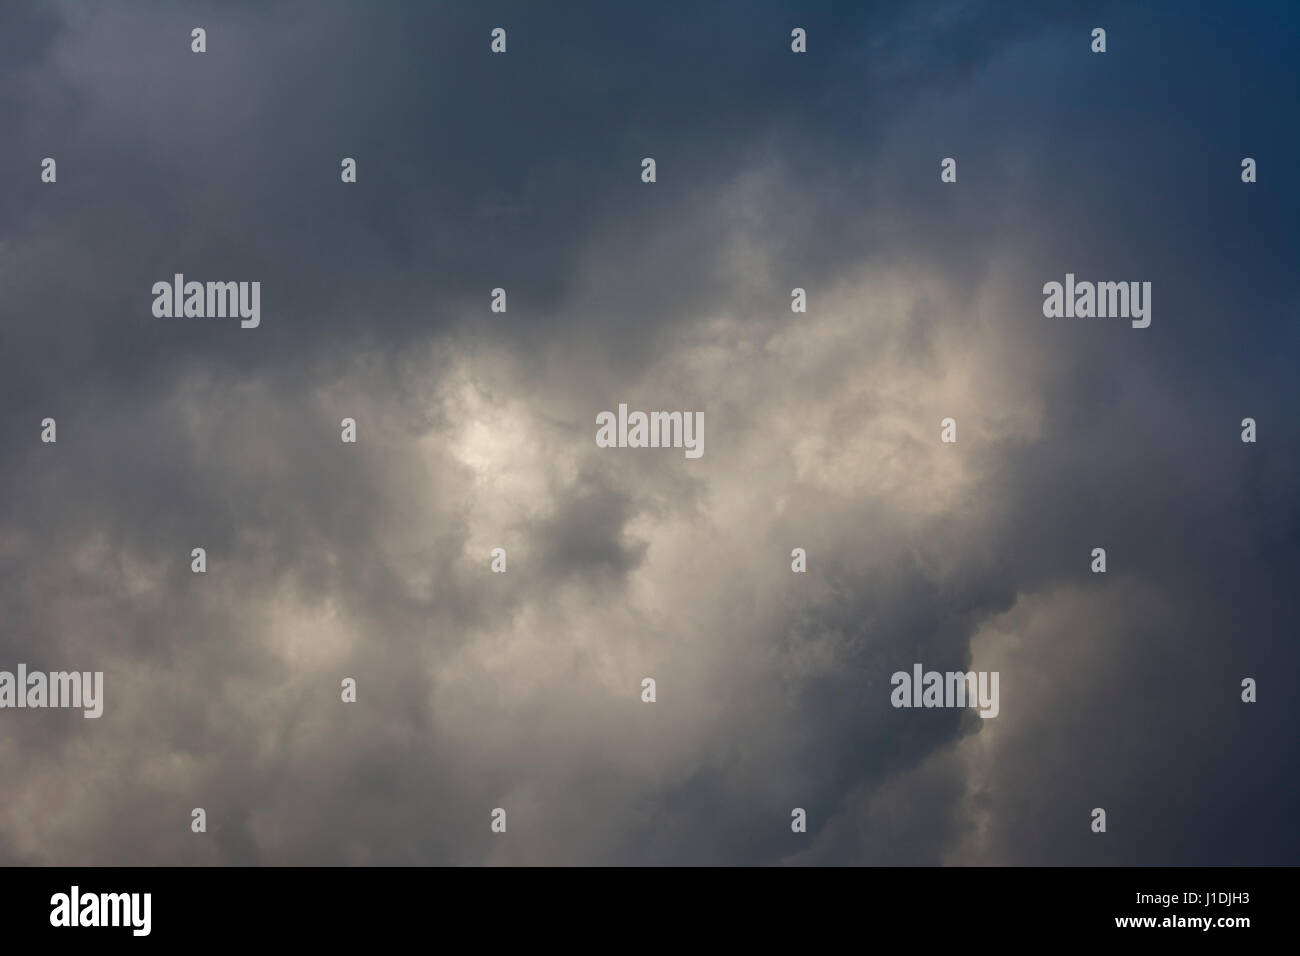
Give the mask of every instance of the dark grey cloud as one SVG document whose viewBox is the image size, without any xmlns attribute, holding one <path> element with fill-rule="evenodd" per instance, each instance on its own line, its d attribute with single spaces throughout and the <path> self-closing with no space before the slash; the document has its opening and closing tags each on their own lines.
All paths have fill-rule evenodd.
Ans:
<svg viewBox="0 0 1300 956">
<path fill-rule="evenodd" d="M 1297 781 L 1291 689 L 1300 555 L 1294 313 L 1296 190 L 1284 173 L 1295 150 L 1294 17 L 1282 10 L 1229 19 L 1211 8 L 902 4 L 608 6 L 256 5 L 9 6 L 3 20 L 0 416 L 0 664 L 105 670 L 106 716 L 4 711 L 0 859 L 44 863 L 1295 863 L 1300 835 L 1286 801 Z M 937 669 L 1002 668 L 1000 716 L 890 708 L 889 674 L 916 661 Z M 179 270 L 191 278 L 261 280 L 262 327 L 150 316 L 151 284 Z M 1064 276 L 1153 281 L 1153 325 L 1043 319 L 1041 283 Z M 705 456 L 595 448 L 594 414 L 618 406 L 704 410 Z M 1260 183 L 1238 182 L 1240 156 L 1260 158 Z M 958 157 L 959 185 L 939 184 L 938 159 Z M 1110 30 L 1106 57 L 1086 52 L 1093 25 Z M 488 30 L 509 29 L 508 55 L 487 54 Z M 1086 829 L 1093 805 L 1111 812 L 1104 839 Z M 809 29 L 809 55 L 787 52 L 792 26 Z M 1259 704 L 1239 703 L 1240 677 L 1260 679 Z M 938 443 L 940 418 L 959 420 L 958 445 Z M 1108 548 L 1108 576 L 1087 573 L 1094 546 Z M 509 809 L 508 837 L 487 830 L 495 806 Z M 357 185 L 337 181 L 342 156 L 358 158 Z M 190 27 L 208 29 L 209 53 L 189 53 Z M 59 159 L 58 184 L 37 181 L 43 156 Z M 193 806 L 208 809 L 209 834 L 188 832 Z M 43 416 L 58 418 L 58 444 L 38 442 Z M 644 155 L 659 160 L 659 183 L 638 182 Z M 1236 437 L 1246 415 L 1261 423 L 1256 446 Z M 808 289 L 809 313 L 789 312 L 791 287 Z M 507 575 L 487 570 L 492 547 L 508 549 Z M 809 834 L 789 832 L 794 806 L 809 810 Z M 358 703 L 339 702 L 341 677 L 358 679 Z M 494 286 L 508 289 L 508 313 L 487 311 Z M 358 444 L 338 441 L 343 416 L 358 420 Z M 208 574 L 188 570 L 193 546 L 208 549 Z M 789 573 L 794 546 L 808 549 L 809 573 Z M 658 703 L 639 702 L 642 677 L 657 678 Z"/>
</svg>

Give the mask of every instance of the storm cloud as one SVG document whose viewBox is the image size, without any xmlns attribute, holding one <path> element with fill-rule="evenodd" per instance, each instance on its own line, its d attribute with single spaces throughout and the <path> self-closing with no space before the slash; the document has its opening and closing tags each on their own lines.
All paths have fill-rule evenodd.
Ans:
<svg viewBox="0 0 1300 956">
<path fill-rule="evenodd" d="M 1295 812 L 1300 539 L 1296 294 L 1297 16 L 1283 3 L 1234 14 L 1214 5 L 946 4 L 67 4 L 0 8 L 0 442 L 0 669 L 104 671 L 104 716 L 49 710 L 0 710 L 0 862 L 11 864 L 1255 864 L 1300 862 Z M 890 675 L 912 667 L 1001 672 L 1001 713 L 891 708 Z M 1042 285 L 1065 276 L 1152 282 L 1152 323 L 1043 317 Z M 596 414 L 619 406 L 704 412 L 706 452 L 596 447 Z M 262 323 L 152 316 L 150 286 L 178 272 L 199 281 L 260 281 Z M 1108 53 L 1089 52 L 1092 27 L 1108 29 Z M 1107 808 L 1108 833 L 1089 832 L 1091 808 Z M 1240 182 L 1242 157 L 1258 159 L 1259 182 Z M 941 158 L 958 159 L 958 182 L 940 183 Z M 191 28 L 207 29 L 208 53 L 190 52 Z M 508 53 L 488 51 L 495 26 L 508 30 Z M 1092 548 L 1107 549 L 1107 574 L 1089 572 Z M 1258 703 L 1240 701 L 1242 678 L 1259 680 Z M 808 30 L 808 53 L 790 52 L 792 28 Z M 1259 442 L 1240 442 L 1242 418 L 1257 419 Z M 808 810 L 808 833 L 791 833 L 792 808 Z M 339 181 L 342 158 L 357 159 L 357 183 Z M 494 807 L 508 810 L 508 833 L 490 832 Z M 791 573 L 791 549 L 807 550 L 808 573 Z M 207 810 L 208 832 L 190 832 L 193 807 Z M 39 180 L 45 156 L 58 160 L 57 183 Z M 808 312 L 791 312 L 792 288 L 807 289 Z M 207 550 L 207 573 L 190 572 L 193 547 Z M 357 443 L 340 442 L 341 419 L 357 421 Z M 492 549 L 507 550 L 507 573 L 490 572 Z M 57 420 L 57 443 L 40 442 L 44 417 Z M 340 701 L 342 678 L 357 680 L 357 702 Z"/>
</svg>

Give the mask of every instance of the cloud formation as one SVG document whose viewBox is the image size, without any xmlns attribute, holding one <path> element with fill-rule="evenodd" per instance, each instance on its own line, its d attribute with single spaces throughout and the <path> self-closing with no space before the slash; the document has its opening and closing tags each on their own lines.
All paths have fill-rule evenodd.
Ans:
<svg viewBox="0 0 1300 956">
<path fill-rule="evenodd" d="M 321 5 L 12 6 L 2 11 L 5 216 L 1 231 L 0 666 L 105 671 L 105 714 L 0 711 L 0 862 L 72 864 L 1218 864 L 1296 863 L 1294 688 L 1300 533 L 1295 312 L 1296 192 L 1283 171 L 1295 153 L 1294 14 L 1219 21 L 1215 12 L 943 3 L 787 8 L 544 9 Z M 891 709 L 889 675 L 913 664 L 1002 672 L 1001 714 Z M 1153 324 L 1043 318 L 1041 285 L 1066 273 L 1153 282 Z M 704 411 L 706 455 L 595 447 L 595 414 L 618 405 Z M 173 275 L 262 282 L 262 325 L 152 316 L 150 287 Z M 1089 55 L 1086 36 L 1104 15 L 1112 52 Z M 1260 156 L 1261 182 L 1245 187 L 1235 173 L 1242 155 Z M 489 55 L 488 30 L 509 29 L 509 53 Z M 793 25 L 809 29 L 809 54 L 788 52 Z M 1090 549 L 1107 548 L 1108 574 L 1088 573 Z M 39 183 L 41 157 L 58 158 L 58 183 Z M 358 158 L 358 183 L 339 183 L 341 157 Z M 189 52 L 191 27 L 208 29 L 209 53 Z M 1260 680 L 1259 703 L 1240 703 L 1243 676 Z M 491 808 L 508 809 L 508 835 L 489 832 Z M 1092 807 L 1108 808 L 1109 833 L 1089 832 Z M 657 157 L 659 182 L 640 183 L 641 157 Z M 939 183 L 943 156 L 958 158 L 958 183 Z M 58 443 L 39 443 L 42 417 L 58 420 Z M 1258 420 L 1260 442 L 1241 444 L 1239 421 Z M 791 808 L 808 809 L 808 834 L 790 832 Z M 790 312 L 791 288 L 808 289 L 808 313 Z M 508 312 L 488 311 L 492 288 L 508 290 Z M 938 441 L 943 418 L 958 420 L 957 444 Z M 808 573 L 790 573 L 793 547 L 807 549 Z M 209 832 L 190 833 L 190 808 L 202 806 Z M 507 549 L 507 574 L 488 571 L 494 547 Z M 343 417 L 357 420 L 357 444 L 339 442 Z M 357 679 L 357 703 L 340 702 L 341 678 Z M 190 573 L 190 548 L 202 546 L 209 571 Z M 656 704 L 639 699 L 644 676 L 657 679 Z"/>
</svg>

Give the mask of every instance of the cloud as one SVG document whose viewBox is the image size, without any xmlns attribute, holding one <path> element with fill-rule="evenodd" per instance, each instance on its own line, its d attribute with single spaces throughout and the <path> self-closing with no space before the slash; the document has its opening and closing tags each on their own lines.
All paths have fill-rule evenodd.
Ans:
<svg viewBox="0 0 1300 956">
<path fill-rule="evenodd" d="M 1259 255 L 1181 225 L 1188 195 L 1210 196 L 1206 221 L 1229 231 L 1256 198 L 1205 186 L 1210 164 L 1133 160 L 1203 135 L 1190 118 L 1151 128 L 1177 91 L 1124 51 L 1168 14 L 1118 15 L 1112 76 L 1076 49 L 1082 12 L 1051 20 L 996 4 L 814 11 L 806 62 L 786 54 L 790 13 L 764 4 L 743 24 L 708 6 L 685 29 L 674 11 L 510 12 L 510 54 L 489 59 L 486 19 L 443 9 L 387 7 L 362 21 L 346 6 L 58 8 L 58 15 L 5 13 L 38 53 L 8 64 L 15 213 L 0 233 L 5 256 L 0 553 L 0 663 L 105 671 L 105 717 L 7 710 L 0 721 L 0 803 L 0 858 L 17 863 L 267 864 L 1288 862 L 1299 833 L 1281 796 L 1297 775 L 1283 687 L 1265 679 L 1294 669 L 1297 438 L 1283 275 L 1287 195 L 1251 207 Z M 1155 281 L 1152 328 L 1043 320 L 1040 285 L 1069 271 Z M 263 281 L 261 329 L 149 316 L 150 284 L 173 274 Z M 1001 669 L 1000 716 L 890 708 L 889 675 L 918 661 L 937 669 Z M 595 414 L 618 405 L 704 412 L 705 456 L 595 446 Z M 1084 90 L 1106 134 L 1062 141 Z M 1241 303 L 1253 317 L 1240 351 L 1223 303 Z M 60 182 L 39 185 L 35 162 L 57 152 Z M 1261 675 L 1260 704 L 1239 703 L 1240 676 Z M 1254 412 L 1262 442 L 1243 446 L 1236 422 Z M 1174 37 L 1193 46 L 1209 25 L 1177 20 Z M 203 21 L 210 54 L 189 54 L 188 30 Z M 1257 42 L 1257 26 L 1222 35 L 1226 50 Z M 341 156 L 358 156 L 357 186 L 337 182 Z M 1095 805 L 1112 811 L 1104 839 L 1086 829 Z M 937 181 L 943 155 L 959 157 L 958 186 Z M 638 182 L 641 156 L 660 159 L 660 183 Z M 1094 546 L 1108 548 L 1108 575 L 1087 572 Z M 58 443 L 37 441 L 43 416 L 58 418 Z M 790 833 L 791 808 L 808 809 L 809 834 Z M 489 832 L 492 808 L 508 809 L 507 837 Z M 958 420 L 957 445 L 938 441 L 944 417 Z M 808 573 L 790 573 L 791 548 L 807 549 Z M 195 806 L 208 810 L 208 834 L 188 830 Z M 507 313 L 487 309 L 495 286 L 508 289 Z M 789 311 L 794 286 L 808 290 L 808 313 Z M 196 546 L 208 549 L 207 574 L 188 570 Z M 357 444 L 339 441 L 342 418 L 357 420 Z M 488 569 L 494 547 L 507 549 L 508 573 Z M 340 702 L 342 678 L 357 679 L 357 703 Z M 645 676 L 657 679 L 658 702 L 640 702 Z"/>
</svg>

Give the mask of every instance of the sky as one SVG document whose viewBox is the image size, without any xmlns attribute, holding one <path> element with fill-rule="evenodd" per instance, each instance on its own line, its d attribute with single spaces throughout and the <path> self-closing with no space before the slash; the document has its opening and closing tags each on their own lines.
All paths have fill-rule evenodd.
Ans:
<svg viewBox="0 0 1300 956">
<path fill-rule="evenodd" d="M 0 16 L 0 669 L 103 671 L 104 716 L 59 709 L 0 709 L 0 863 L 11 865 L 1251 865 L 1299 863 L 1300 449 L 1296 267 L 1300 17 L 1289 3 L 951 3 L 10 3 Z M 1000 713 L 890 706 L 891 674 L 913 668 L 999 672 Z M 597 447 L 596 415 L 619 407 L 703 413 L 705 451 Z M 1044 316 L 1044 283 L 1082 280 L 1151 282 L 1151 323 Z M 153 315 L 154 282 L 260 281 L 261 323 Z"/>
</svg>

